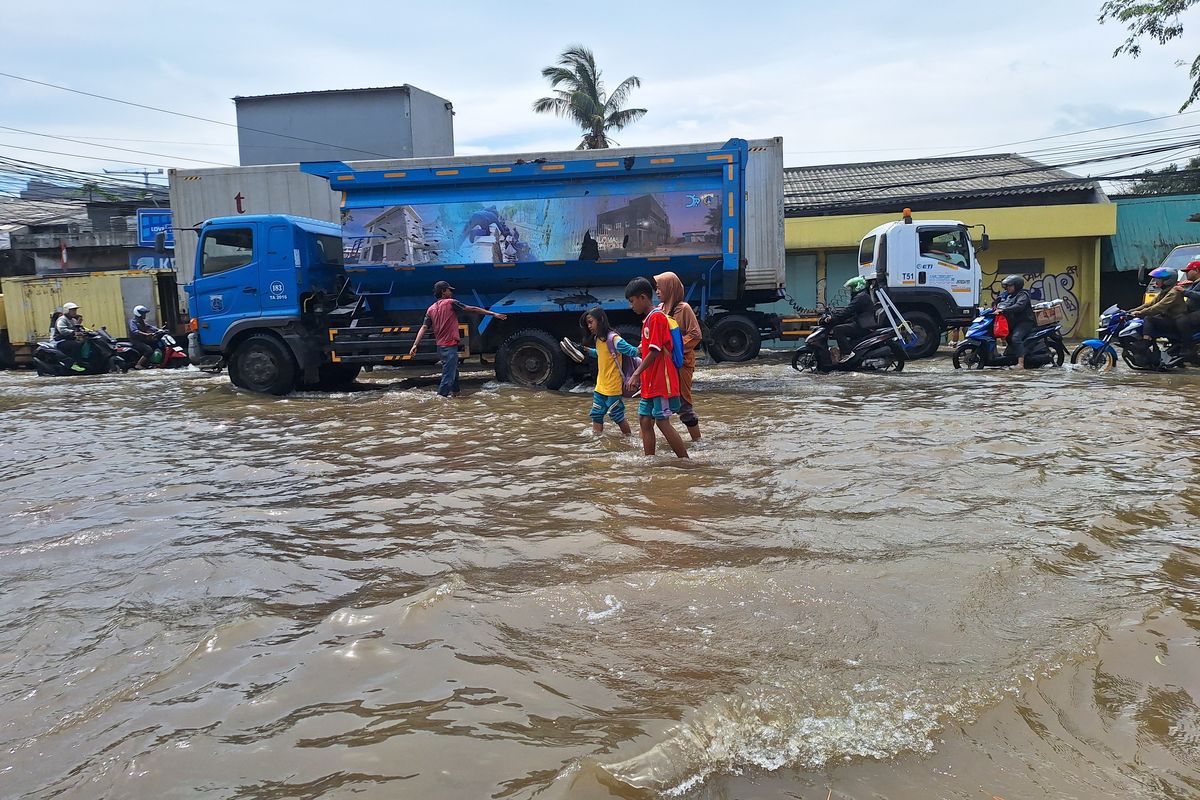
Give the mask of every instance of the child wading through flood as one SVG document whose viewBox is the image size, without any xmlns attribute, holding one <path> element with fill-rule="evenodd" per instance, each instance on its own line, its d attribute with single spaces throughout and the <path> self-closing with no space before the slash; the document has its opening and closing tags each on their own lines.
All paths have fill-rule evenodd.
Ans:
<svg viewBox="0 0 1200 800">
<path fill-rule="evenodd" d="M 676 321 L 679 327 L 684 347 L 683 363 L 679 370 L 679 393 L 681 401 L 678 417 L 685 425 L 692 440 L 699 440 L 701 436 L 699 421 L 692 404 L 692 382 L 696 360 L 696 347 L 702 340 L 702 334 L 696 314 L 690 305 L 684 301 L 685 293 L 683 284 L 674 272 L 665 272 L 655 276 L 654 281 L 661 304 L 659 308 Z"/>
<path fill-rule="evenodd" d="M 612 330 L 606 314 L 602 308 L 597 307 L 585 312 L 581 319 L 581 326 L 584 330 L 584 343 L 587 354 L 598 360 L 598 370 L 590 415 L 593 433 L 602 434 L 605 416 L 609 416 L 626 436 L 631 435 L 631 428 L 626 419 L 623 399 L 624 387 L 623 372 L 633 372 L 622 368 L 626 359 L 636 361 L 639 351 Z"/>
<path fill-rule="evenodd" d="M 648 279 L 639 276 L 627 285 L 625 294 L 633 311 L 643 317 L 640 349 L 643 360 L 627 381 L 627 389 L 637 388 L 640 380 L 641 398 L 638 411 L 641 440 L 646 455 L 654 455 L 656 448 L 655 425 L 660 430 L 678 458 L 689 458 L 682 439 L 670 421 L 670 416 L 680 410 L 679 375 L 671 357 L 674 343 L 667 315 L 655 307 L 653 301 L 654 287 Z"/>
</svg>

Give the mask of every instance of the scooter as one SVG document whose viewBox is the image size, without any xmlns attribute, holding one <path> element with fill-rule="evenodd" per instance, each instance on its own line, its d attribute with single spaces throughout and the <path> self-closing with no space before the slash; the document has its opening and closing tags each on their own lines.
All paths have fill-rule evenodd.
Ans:
<svg viewBox="0 0 1200 800">
<path fill-rule="evenodd" d="M 72 357 L 58 348 L 54 342 L 39 342 L 32 357 L 38 376 L 60 376 L 86 374 L 106 374 L 113 371 L 125 372 L 127 368 L 123 359 L 118 353 L 118 342 L 104 327 L 97 331 L 86 331 L 86 337 L 81 343 L 80 358 Z"/>
<path fill-rule="evenodd" d="M 903 371 L 906 361 L 906 354 L 893 327 L 877 327 L 852 346 L 851 352 L 835 363 L 832 358 L 828 344 L 830 326 L 828 317 L 822 317 L 815 328 L 795 352 L 792 359 L 792 366 L 794 370 L 820 373 L 858 371 Z"/>
<path fill-rule="evenodd" d="M 996 316 L 1002 312 L 992 308 L 983 308 L 968 328 L 963 341 L 956 346 L 952 358 L 954 369 L 982 369 L 990 367 L 1005 367 L 1017 365 L 1017 356 L 1008 354 L 1009 347 L 1002 353 L 998 351 L 1000 338 L 995 335 Z M 1025 367 L 1031 368 L 1049 365 L 1060 366 L 1064 363 L 1067 353 L 1062 337 L 1061 323 L 1054 322 L 1049 324 L 1036 327 L 1025 339 Z"/>
<path fill-rule="evenodd" d="M 188 355 L 171 334 L 165 329 L 157 329 L 156 334 L 156 339 L 153 352 L 150 359 L 149 367 L 167 369 L 190 366 L 191 360 Z M 125 345 L 118 352 L 127 368 L 133 368 L 141 358 L 141 354 L 125 340 L 121 340 L 119 344 Z"/>
<path fill-rule="evenodd" d="M 1200 367 L 1200 360 L 1193 356 L 1189 358 L 1164 358 L 1157 340 L 1147 341 L 1143 339 L 1145 321 L 1114 305 L 1101 313 L 1097 332 L 1101 338 L 1084 340 L 1071 354 L 1071 363 L 1080 365 L 1096 371 L 1110 371 L 1117 366 L 1117 351 L 1114 343 L 1120 347 L 1122 360 L 1132 369 L 1142 371 L 1168 371 L 1181 366 L 1186 360 Z M 1182 342 L 1177 339 L 1168 338 L 1169 349 L 1181 348 Z M 1200 333 L 1193 335 L 1193 341 L 1200 345 Z"/>
</svg>

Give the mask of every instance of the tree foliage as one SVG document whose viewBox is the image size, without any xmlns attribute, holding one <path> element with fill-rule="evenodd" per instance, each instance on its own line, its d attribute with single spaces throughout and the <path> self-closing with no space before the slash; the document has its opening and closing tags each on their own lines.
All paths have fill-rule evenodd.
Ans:
<svg viewBox="0 0 1200 800">
<path fill-rule="evenodd" d="M 610 146 L 608 131 L 620 131 L 648 113 L 644 108 L 624 108 L 633 89 L 641 87 L 640 79 L 635 76 L 625 77 L 609 95 L 591 50 L 580 45 L 572 45 L 561 53 L 555 65 L 544 68 L 541 73 L 549 82 L 555 94 L 534 101 L 533 110 L 538 113 L 550 113 L 574 121 L 583 130 L 582 140 L 576 149 L 602 149 Z"/>
<path fill-rule="evenodd" d="M 1113 57 L 1123 54 L 1136 58 L 1141 54 L 1141 40 L 1146 37 L 1162 45 L 1182 35 L 1184 29 L 1179 16 L 1200 0 L 1157 0 L 1149 3 L 1144 0 L 1107 0 L 1101 5 L 1099 21 L 1103 23 L 1113 19 L 1125 25 L 1130 34 L 1125 42 L 1114 50 Z M 1194 81 L 1189 97 L 1179 110 L 1182 111 L 1194 103 L 1200 95 L 1200 54 L 1191 63 L 1189 75 Z"/>
<path fill-rule="evenodd" d="M 1175 194 L 1187 194 L 1200 193 L 1200 156 L 1191 159 L 1185 167 L 1173 164 L 1159 170 L 1147 170 L 1129 190 L 1129 194 L 1142 195 Z"/>
</svg>

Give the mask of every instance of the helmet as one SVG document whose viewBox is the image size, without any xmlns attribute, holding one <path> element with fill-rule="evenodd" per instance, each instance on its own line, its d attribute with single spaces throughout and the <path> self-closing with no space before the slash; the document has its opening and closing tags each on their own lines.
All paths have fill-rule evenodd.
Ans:
<svg viewBox="0 0 1200 800">
<path fill-rule="evenodd" d="M 1164 288 L 1171 288 L 1178 280 L 1177 270 L 1165 267 L 1160 267 L 1153 270 L 1149 273 L 1149 278 L 1159 280 Z"/>
<path fill-rule="evenodd" d="M 142 316 L 146 315 L 149 311 L 148 307 L 141 305 L 137 305 L 134 310 L 136 316 Z"/>
<path fill-rule="evenodd" d="M 849 289 L 852 294 L 856 294 L 866 289 L 867 283 L 865 279 L 860 276 L 854 276 L 846 281 L 844 284 L 844 288 Z"/>
<path fill-rule="evenodd" d="M 1018 291 L 1024 288 L 1024 279 L 1017 275 L 1010 275 L 1002 280 L 1001 285 L 1004 287 L 1014 286 Z"/>
<path fill-rule="evenodd" d="M 63 305 L 64 312 L 78 309 L 79 307 L 77 304 L 68 302 Z"/>
</svg>

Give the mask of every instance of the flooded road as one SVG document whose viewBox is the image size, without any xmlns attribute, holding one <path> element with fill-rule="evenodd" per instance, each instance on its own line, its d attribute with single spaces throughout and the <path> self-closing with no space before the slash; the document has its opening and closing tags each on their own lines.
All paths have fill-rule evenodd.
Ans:
<svg viewBox="0 0 1200 800">
<path fill-rule="evenodd" d="M 919 363 L 901 375 L 800 376 L 777 360 L 700 369 L 695 390 L 706 437 L 688 464 L 642 458 L 635 442 L 587 432 L 591 393 L 534 393 L 466 375 L 463 399 L 441 404 L 430 383 L 379 373 L 365 382 L 387 390 L 268 398 L 237 393 L 225 379 L 195 372 L 63 380 L 0 372 L 0 796 L 15 798 L 655 798 L 1180 798 L 1200 796 L 1200 463 L 1200 375 L 1085 374 L 1077 372 L 954 374 L 945 360 Z"/>
</svg>

